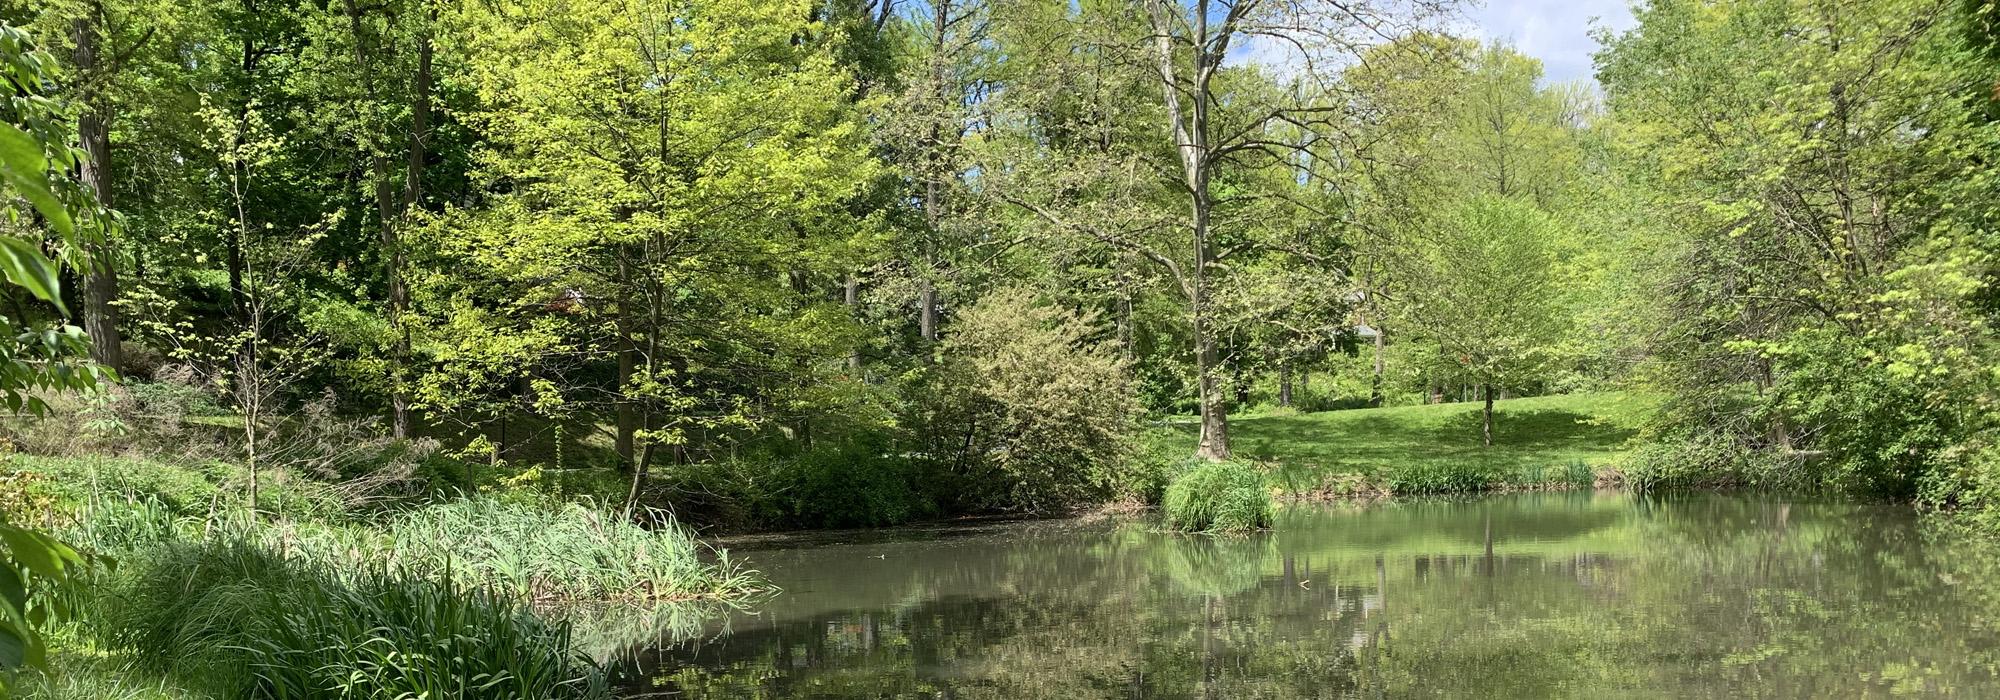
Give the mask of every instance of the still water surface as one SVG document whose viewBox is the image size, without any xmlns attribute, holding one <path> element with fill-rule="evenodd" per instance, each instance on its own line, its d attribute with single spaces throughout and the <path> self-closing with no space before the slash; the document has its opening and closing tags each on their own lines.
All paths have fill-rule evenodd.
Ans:
<svg viewBox="0 0 2000 700">
<path fill-rule="evenodd" d="M 1904 508 L 1786 501 L 1762 496 L 1636 497 L 1620 493 L 1506 494 L 1472 500 L 1290 507 L 1274 531 L 1247 537 L 1217 538 L 1163 534 L 1147 519 L 1017 523 L 782 540 L 737 547 L 732 554 L 766 573 L 785 593 L 753 609 L 715 620 L 700 636 L 645 652 L 628 675 L 628 696 L 688 698 L 841 698 L 1850 697 L 1928 695 L 2000 698 L 2000 547 L 1932 532 Z"/>
</svg>

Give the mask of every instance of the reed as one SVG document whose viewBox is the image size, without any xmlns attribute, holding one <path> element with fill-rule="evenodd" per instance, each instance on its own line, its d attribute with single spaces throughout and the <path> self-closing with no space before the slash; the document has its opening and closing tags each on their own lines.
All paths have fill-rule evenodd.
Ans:
<svg viewBox="0 0 2000 700">
<path fill-rule="evenodd" d="M 1268 527 L 1273 518 L 1272 498 L 1262 473 L 1250 464 L 1234 461 L 1200 464 L 1175 478 L 1166 490 L 1163 505 L 1168 524 L 1175 529 L 1192 532 L 1218 532 L 1255 530 Z"/>
</svg>

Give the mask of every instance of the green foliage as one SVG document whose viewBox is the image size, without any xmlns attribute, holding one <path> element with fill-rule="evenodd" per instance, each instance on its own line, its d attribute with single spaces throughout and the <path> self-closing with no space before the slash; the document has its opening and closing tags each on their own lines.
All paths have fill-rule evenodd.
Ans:
<svg viewBox="0 0 2000 700">
<path fill-rule="evenodd" d="M 1225 461 L 1199 464 L 1176 477 L 1166 489 L 1162 504 L 1168 525 L 1179 530 L 1191 532 L 1236 532 L 1263 529 L 1271 524 L 1274 511 L 1270 493 L 1261 470 L 1253 464 L 1239 461 Z"/>
<path fill-rule="evenodd" d="M 919 389 L 929 395 L 917 404 L 922 413 L 915 421 L 926 470 L 949 477 L 957 493 L 946 494 L 961 509 L 1047 511 L 1104 497 L 1110 492 L 1115 470 L 1125 461 L 1134 444 L 1138 409 L 1133 385 L 1116 347 L 1098 338 L 1094 316 L 1080 315 L 1041 301 L 1025 290 L 1002 290 L 959 312 L 953 335 L 944 346 L 942 365 Z"/>
<path fill-rule="evenodd" d="M 1469 460 L 1454 462 L 1431 462 L 1391 471 L 1386 478 L 1386 486 L 1390 492 L 1399 495 L 1413 495 L 1476 492 L 1486 490 L 1493 484 L 1493 477 L 1485 466 L 1476 461 Z"/>
<path fill-rule="evenodd" d="M 1592 466 L 1582 460 L 1570 460 L 1565 464 L 1559 477 L 1561 482 L 1574 488 L 1590 488 L 1595 485 L 1597 476 Z"/>
<path fill-rule="evenodd" d="M 35 243 L 13 236 L 13 230 L 35 231 L 34 215 L 55 233 L 62 248 L 102 235 L 111 215 L 94 206 L 68 177 L 83 161 L 67 144 L 67 131 L 60 122 L 68 115 L 44 93 L 57 77 L 53 62 L 20 29 L 0 22 L 0 84 L 6 95 L 0 98 L 0 223 L 10 230 L 0 232 L 0 271 L 10 284 L 63 311 L 60 270 Z M 8 523 L 0 511 L 0 671 L 44 664 L 47 646 L 39 628 L 63 610 L 44 599 L 49 588 L 66 585 L 85 564 L 80 554 L 44 533 Z M 0 318 L 0 389 L 7 410 L 40 413 L 47 409 L 39 393 L 95 388 L 101 370 L 79 360 L 85 348 L 81 332 L 73 326 L 54 323 L 36 327 L 29 318 Z M 7 692 L 6 679 L 0 676 L 0 693 Z M 20 207 L 24 201 L 34 214 Z"/>
<path fill-rule="evenodd" d="M 508 595 L 539 602 L 643 601 L 742 596 L 759 589 L 755 574 L 738 568 L 724 557 L 717 565 L 701 560 L 703 547 L 664 513 L 651 514 L 656 526 L 649 529 L 619 516 L 614 510 L 576 503 L 525 504 L 477 495 L 420 507 L 391 517 L 382 530 L 393 549 L 368 559 L 394 563 L 406 574 L 430 580 L 452 580 L 465 589 L 490 588 Z M 325 538 L 319 546 L 342 547 L 341 538 Z M 324 553 L 324 560 L 339 561 L 342 555 L 337 551 Z"/>
<path fill-rule="evenodd" d="M 44 664 L 48 648 L 39 628 L 64 611 L 49 595 L 49 588 L 67 585 L 85 566 L 84 558 L 67 545 L 44 533 L 8 524 L 0 514 L 0 671 Z M 6 692 L 5 677 L 0 675 L 0 692 Z"/>
<path fill-rule="evenodd" d="M 1619 132 L 1619 164 L 1646 205 L 1635 218 L 1634 309 L 1653 329 L 1654 378 L 1679 404 L 1655 431 L 1666 444 L 1637 460 L 1626 476 L 1642 484 L 1773 480 L 1892 498 L 1922 497 L 1941 506 L 1954 503 L 1952 484 L 1977 484 L 1960 467 L 1983 447 L 2000 391 L 1993 374 L 1993 208 L 1983 195 L 2000 177 L 1990 165 L 2000 141 L 2000 124 L 1990 119 L 1992 57 L 1972 41 L 1991 5 L 1899 0 L 1841 6 L 1837 23 L 1824 22 L 1829 7 L 1801 0 L 1654 2 L 1637 12 L 1638 28 L 1610 39 L 1599 65 Z"/>
<path fill-rule="evenodd" d="M 887 452 L 887 445 L 877 440 L 851 439 L 835 446 L 819 447 L 779 462 L 775 500 L 780 513 L 774 522 L 801 527 L 867 527 L 900 524 L 932 512 L 932 499 L 945 496 L 924 488 L 911 460 Z"/>
<path fill-rule="evenodd" d="M 1759 487 L 1778 489 L 1806 488 L 1817 484 L 1801 468 L 1802 457 L 1761 452 L 1744 445 L 1731 435 L 1711 431 L 1648 440 L 1619 461 L 1616 467 L 1625 487 L 1639 492 L 1712 488 Z"/>
<path fill-rule="evenodd" d="M 75 517 L 93 505 L 108 500 L 133 503 L 152 501 L 176 517 L 205 515 L 218 498 L 216 480 L 225 478 L 232 471 L 223 465 L 204 470 L 162 462 L 101 457 L 70 458 L 17 455 L 0 457 L 0 473 L 23 478 L 24 495 L 45 498 L 65 517 Z"/>
<path fill-rule="evenodd" d="M 1158 505 L 1163 501 L 1167 488 L 1175 478 L 1192 466 L 1187 456 L 1189 448 L 1179 434 L 1172 430 L 1154 429 L 1148 431 L 1139 441 L 1139 446 L 1120 471 L 1115 488 L 1117 497 L 1129 498 L 1148 505 Z"/>
<path fill-rule="evenodd" d="M 114 598 L 119 608 L 107 625 L 110 641 L 139 650 L 151 669 L 233 696 L 317 698 L 384 697 L 579 698 L 604 696 L 602 672 L 574 651 L 568 626 L 542 622 L 511 598 L 482 588 L 469 589 L 373 567 L 345 570 L 279 557 L 251 541 L 227 540 L 173 547 L 157 552 Z"/>
<path fill-rule="evenodd" d="M 1573 305 L 1565 285 L 1574 272 L 1565 269 L 1565 260 L 1572 259 L 1566 234 L 1555 220 L 1524 199 L 1480 195 L 1446 211 L 1439 221 L 1411 233 L 1400 249 L 1399 282 L 1407 287 L 1393 306 L 1396 316 L 1418 341 L 1436 348 L 1441 370 L 1476 385 L 1523 386 L 1547 376 L 1565 356 Z"/>
</svg>

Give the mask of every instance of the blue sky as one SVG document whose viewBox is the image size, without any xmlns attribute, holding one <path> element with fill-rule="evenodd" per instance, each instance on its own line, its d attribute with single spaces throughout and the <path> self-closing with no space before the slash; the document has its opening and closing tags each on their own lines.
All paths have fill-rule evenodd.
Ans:
<svg viewBox="0 0 2000 700">
<path fill-rule="evenodd" d="M 1616 31 L 1630 28 L 1633 22 L 1627 0 L 1487 0 L 1485 6 L 1465 9 L 1467 29 L 1485 38 L 1508 41 L 1520 51 L 1543 61 L 1548 81 L 1590 80 L 1593 72 L 1591 55 L 1599 47 L 1588 33 L 1593 26 L 1607 26 Z"/>
</svg>

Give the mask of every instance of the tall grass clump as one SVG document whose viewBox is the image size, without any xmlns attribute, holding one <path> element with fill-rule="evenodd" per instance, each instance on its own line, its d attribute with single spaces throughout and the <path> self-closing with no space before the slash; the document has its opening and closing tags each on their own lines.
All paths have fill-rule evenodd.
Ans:
<svg viewBox="0 0 2000 700">
<path fill-rule="evenodd" d="M 662 512 L 650 514 L 660 524 L 648 529 L 608 509 L 579 504 L 523 503 L 483 495 L 431 504 L 393 517 L 386 525 L 392 549 L 388 562 L 416 576 L 433 579 L 451 578 L 463 585 L 491 586 L 506 593 L 541 603 L 684 600 L 702 598 L 737 598 L 753 594 L 765 587 L 759 575 L 730 563 L 725 554 L 712 563 L 702 559 L 703 546 Z"/>
<path fill-rule="evenodd" d="M 1493 483 L 1492 476 L 1484 466 L 1468 461 L 1449 461 L 1445 462 L 1418 462 L 1390 470 L 1384 479 L 1390 492 L 1397 495 L 1412 495 L 1477 492 L 1487 490 Z"/>
<path fill-rule="evenodd" d="M 1587 463 L 1581 460 L 1571 460 L 1565 464 L 1562 475 L 1562 481 L 1570 487 L 1580 489 L 1588 489 L 1594 487 L 1596 480 L 1595 470 Z"/>
<path fill-rule="evenodd" d="M 1273 519 L 1273 508 L 1269 490 L 1261 473 L 1252 465 L 1235 460 L 1201 464 L 1175 478 L 1167 487 L 1163 501 L 1163 507 L 1169 526 L 1182 531 L 1204 532 L 1250 531 L 1267 527 Z"/>
<path fill-rule="evenodd" d="M 133 650 L 152 671 L 201 685 L 224 697 L 303 698 L 597 698 L 606 696 L 605 674 L 575 649 L 568 624 L 544 621 L 510 596 L 484 588 L 462 589 L 448 578 L 430 582 L 387 567 L 344 571 L 275 555 L 260 545 L 242 539 L 172 547 L 153 557 L 116 598 L 107 597 L 109 642 Z"/>
</svg>

